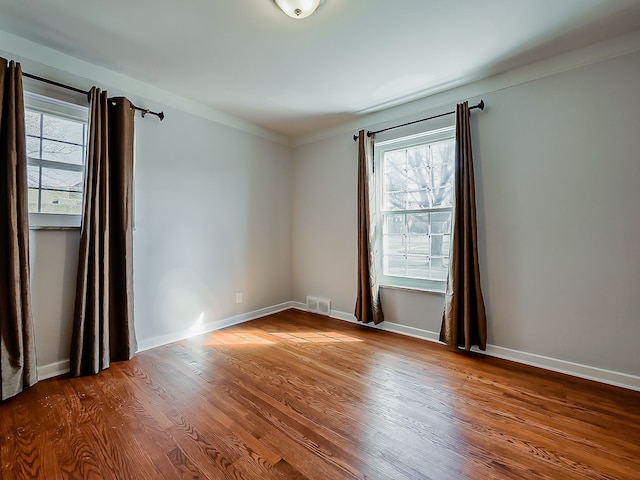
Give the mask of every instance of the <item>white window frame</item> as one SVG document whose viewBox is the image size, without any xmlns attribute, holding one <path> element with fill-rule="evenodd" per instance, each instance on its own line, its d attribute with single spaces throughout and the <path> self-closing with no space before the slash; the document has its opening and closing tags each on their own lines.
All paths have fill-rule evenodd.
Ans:
<svg viewBox="0 0 640 480">
<path fill-rule="evenodd" d="M 446 280 L 434 280 L 385 275 L 383 268 L 383 249 L 384 211 L 383 193 L 385 184 L 383 160 L 386 152 L 404 148 L 408 148 L 455 138 L 455 126 L 449 126 L 408 136 L 399 137 L 375 143 L 374 152 L 375 183 L 376 221 L 376 235 L 378 244 L 377 255 L 378 278 L 380 286 L 387 287 L 442 293 L 446 291 Z M 423 213 L 451 210 L 453 215 L 453 201 L 451 207 L 412 210 L 406 212 L 417 213 Z"/>
<path fill-rule="evenodd" d="M 71 103 L 47 96 L 25 91 L 24 96 L 25 109 L 75 121 L 83 122 L 88 125 L 88 106 L 84 106 Z M 82 214 L 44 213 L 29 212 L 29 227 L 32 229 L 56 229 L 79 228 L 81 225 Z M 28 158 L 28 165 L 45 165 L 49 162 L 42 160 Z M 82 171 L 84 179 L 85 163 L 81 165 L 68 165 L 69 170 Z M 86 162 L 86 154 L 83 161 Z M 84 188 L 82 194 L 84 199 Z"/>
</svg>

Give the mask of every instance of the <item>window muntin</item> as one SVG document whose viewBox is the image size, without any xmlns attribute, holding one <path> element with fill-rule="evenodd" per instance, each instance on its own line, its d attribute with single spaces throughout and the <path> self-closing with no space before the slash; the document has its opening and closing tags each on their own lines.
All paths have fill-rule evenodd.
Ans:
<svg viewBox="0 0 640 480">
<path fill-rule="evenodd" d="M 87 108 L 33 94 L 25 94 L 25 127 L 27 146 L 28 207 L 31 227 L 60 227 L 79 226 L 82 211 L 84 180 L 84 166 L 87 144 Z"/>
<path fill-rule="evenodd" d="M 437 291 L 443 291 L 448 274 L 454 185 L 454 128 L 450 127 L 415 136 L 402 138 L 376 144 L 376 157 L 378 176 L 378 192 L 379 210 L 378 227 L 380 275 L 381 284 Z"/>
</svg>

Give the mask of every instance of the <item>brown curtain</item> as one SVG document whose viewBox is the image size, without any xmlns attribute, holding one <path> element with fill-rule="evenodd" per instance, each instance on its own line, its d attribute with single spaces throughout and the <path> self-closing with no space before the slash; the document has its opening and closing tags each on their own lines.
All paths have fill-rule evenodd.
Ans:
<svg viewBox="0 0 640 480">
<path fill-rule="evenodd" d="M 134 111 L 126 98 L 107 99 L 107 94 L 94 87 L 91 92 L 88 149 L 85 178 L 85 190 L 77 281 L 75 309 L 70 361 L 72 376 L 94 374 L 109 367 L 110 361 L 129 360 L 137 349 L 134 329 L 132 259 L 132 212 Z"/>
<path fill-rule="evenodd" d="M 360 130 L 358 140 L 358 194 L 357 207 L 358 261 L 357 284 L 357 296 L 354 314 L 358 321 L 365 323 L 373 322 L 377 324 L 385 321 L 380 300 L 376 263 L 377 241 L 373 220 L 375 221 L 375 208 L 373 180 L 373 136 L 369 137 L 364 130 Z"/>
<path fill-rule="evenodd" d="M 27 165 L 21 64 L 0 58 L 0 400 L 6 400 L 37 382 L 35 342 L 32 318 L 29 279 L 28 217 L 27 202 Z"/>
<path fill-rule="evenodd" d="M 445 300 L 445 306 L 440 334 L 440 340 L 452 348 L 463 348 L 468 351 L 475 344 L 482 350 L 486 350 L 486 315 L 481 287 L 477 243 L 477 228 L 475 198 L 475 192 L 469 107 L 467 102 L 457 105 L 456 112 L 455 188 L 455 195 L 451 255 Z"/>
</svg>

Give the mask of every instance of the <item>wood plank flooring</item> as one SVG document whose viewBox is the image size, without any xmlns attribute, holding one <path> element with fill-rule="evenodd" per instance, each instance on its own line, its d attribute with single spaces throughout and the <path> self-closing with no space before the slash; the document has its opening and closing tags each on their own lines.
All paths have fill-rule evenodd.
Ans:
<svg viewBox="0 0 640 480">
<path fill-rule="evenodd" d="M 439 345 L 297 311 L 292 310 L 138 354 L 132 361 L 114 364 L 96 377 L 45 380 L 16 398 L 0 405 L 0 479 L 12 479 L 384 479 L 640 479 L 640 393 L 590 382 L 497 359 L 451 353 Z"/>
</svg>

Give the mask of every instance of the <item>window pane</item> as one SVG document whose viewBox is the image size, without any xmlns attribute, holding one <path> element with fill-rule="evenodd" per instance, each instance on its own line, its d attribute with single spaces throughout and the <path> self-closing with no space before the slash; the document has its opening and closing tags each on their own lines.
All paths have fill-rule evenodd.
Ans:
<svg viewBox="0 0 640 480">
<path fill-rule="evenodd" d="M 430 204 L 435 208 L 444 207 L 448 207 L 452 205 L 453 193 L 453 186 L 445 186 L 447 187 L 436 188 L 429 190 Z"/>
<path fill-rule="evenodd" d="M 408 188 L 413 189 L 426 189 L 429 185 L 429 173 L 428 150 L 426 146 L 422 146 L 420 147 L 415 147 L 407 150 L 408 163 L 407 172 L 407 180 Z"/>
<path fill-rule="evenodd" d="M 42 190 L 41 213 L 81 214 L 82 210 L 82 197 L 81 193 L 60 191 Z"/>
<path fill-rule="evenodd" d="M 405 229 L 405 215 L 394 215 L 384 214 L 384 227 L 383 232 L 386 234 L 404 234 L 406 230 Z"/>
<path fill-rule="evenodd" d="M 452 210 L 447 211 L 430 213 L 430 218 L 431 232 L 434 234 L 450 234 L 451 230 Z"/>
<path fill-rule="evenodd" d="M 407 195 L 406 191 L 401 193 L 394 193 L 386 194 L 384 200 L 384 209 L 393 211 L 398 210 L 403 210 L 407 209 Z"/>
<path fill-rule="evenodd" d="M 452 211 L 446 212 L 431 213 L 431 229 L 432 233 L 431 244 L 432 248 L 431 269 L 431 275 L 434 280 L 446 280 L 448 272 L 451 237 L 451 227 Z"/>
<path fill-rule="evenodd" d="M 28 191 L 28 211 L 31 213 L 38 213 L 38 201 L 39 189 L 29 188 Z"/>
<path fill-rule="evenodd" d="M 411 210 L 429 208 L 431 205 L 429 191 L 425 188 L 426 189 L 408 191 L 406 195 L 406 209 Z"/>
<path fill-rule="evenodd" d="M 447 281 L 448 271 L 448 259 L 443 259 L 431 258 L 431 264 L 430 279 L 434 280 L 443 281 Z"/>
<path fill-rule="evenodd" d="M 83 150 L 81 146 L 73 145 L 56 141 L 42 139 L 42 159 L 45 160 L 81 165 L 83 164 Z"/>
<path fill-rule="evenodd" d="M 25 129 L 27 135 L 40 136 L 40 124 L 41 114 L 33 112 L 27 110 L 25 113 Z"/>
<path fill-rule="evenodd" d="M 417 254 L 430 255 L 430 237 L 426 234 L 422 234 L 420 235 L 409 235 L 407 242 L 407 250 L 406 250 L 408 254 Z"/>
<path fill-rule="evenodd" d="M 40 159 L 40 137 L 30 137 L 28 136 L 26 140 L 27 152 L 27 156 L 31 158 Z"/>
<path fill-rule="evenodd" d="M 449 252 L 448 246 L 449 247 L 448 243 L 445 244 L 445 235 L 436 234 L 431 236 L 431 253 L 434 257 L 437 256 L 448 256 Z"/>
<path fill-rule="evenodd" d="M 411 278 L 424 279 L 430 278 L 430 262 L 428 256 L 416 256 L 412 255 L 407 258 L 407 276 Z"/>
<path fill-rule="evenodd" d="M 412 278 L 417 279 L 432 279 L 432 270 L 429 257 L 424 255 L 411 255 L 407 256 L 393 255 L 386 255 L 383 260 L 383 266 L 384 274 L 390 276 L 395 276 Z M 439 274 L 438 280 L 442 279 Z M 446 280 L 446 272 L 444 278 Z"/>
<path fill-rule="evenodd" d="M 29 165 L 27 168 L 28 186 L 30 188 L 38 188 L 39 186 L 39 170 L 40 170 L 38 166 L 33 166 Z"/>
<path fill-rule="evenodd" d="M 405 209 L 407 201 L 406 193 L 406 157 L 405 150 L 397 150 L 384 153 L 384 176 L 385 180 L 384 199 L 384 209 L 389 210 L 394 210 Z"/>
<path fill-rule="evenodd" d="M 406 169 L 406 152 L 403 148 L 402 150 L 398 150 L 386 152 L 384 157 L 386 174 L 389 175 L 395 175 L 400 177 L 404 177 L 404 173 Z"/>
<path fill-rule="evenodd" d="M 63 170 L 43 167 L 42 170 L 42 188 L 71 191 L 76 192 L 81 192 L 83 188 L 83 173 L 81 172 Z"/>
<path fill-rule="evenodd" d="M 408 243 L 407 254 L 415 254 L 430 255 L 429 221 L 429 214 L 415 214 L 407 216 Z"/>
<path fill-rule="evenodd" d="M 384 257 L 383 271 L 385 275 L 394 276 L 406 276 L 406 256 L 393 256 L 389 255 Z"/>
<path fill-rule="evenodd" d="M 454 146 L 455 148 L 455 141 L 452 139 L 434 143 L 430 145 L 431 164 L 433 165 L 452 164 L 455 157 Z"/>
<path fill-rule="evenodd" d="M 417 213 L 407 215 L 407 228 L 409 233 L 414 235 L 423 234 L 427 234 L 431 231 L 429 229 L 430 217 L 430 213 Z"/>
<path fill-rule="evenodd" d="M 403 255 L 406 250 L 406 245 L 407 239 L 405 235 L 384 235 L 384 247 L 385 251 L 389 254 L 398 254 Z"/>
<path fill-rule="evenodd" d="M 78 122 L 73 121 L 62 118 L 45 115 L 43 115 L 43 137 L 54 140 L 58 140 L 81 145 L 83 144 L 83 124 Z"/>
<path fill-rule="evenodd" d="M 385 193 L 403 192 L 406 187 L 406 176 L 404 171 L 400 172 L 394 171 L 385 176 Z"/>
<path fill-rule="evenodd" d="M 454 181 L 454 165 L 451 163 L 443 165 L 435 165 L 430 168 L 431 173 L 430 178 L 430 186 L 435 187 L 443 186 L 448 185 L 453 185 Z"/>
</svg>

